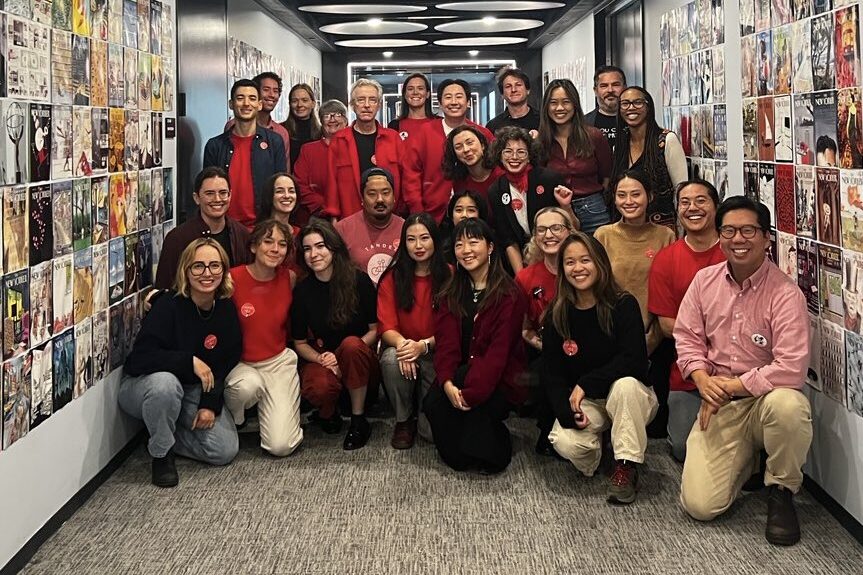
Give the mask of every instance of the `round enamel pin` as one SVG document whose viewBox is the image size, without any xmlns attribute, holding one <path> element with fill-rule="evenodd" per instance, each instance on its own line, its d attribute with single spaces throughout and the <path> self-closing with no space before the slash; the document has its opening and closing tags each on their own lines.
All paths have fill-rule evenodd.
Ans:
<svg viewBox="0 0 863 575">
<path fill-rule="evenodd" d="M 268 143 L 264 141 L 260 142 L 260 147 L 262 150 L 266 150 L 268 147 Z"/>
<path fill-rule="evenodd" d="M 504 193 L 501 197 L 501 201 L 503 205 L 509 205 L 511 200 L 510 194 L 506 193 Z"/>
<path fill-rule="evenodd" d="M 767 338 L 760 334 L 756 333 L 751 336 L 752 342 L 759 347 L 763 348 L 767 346 Z"/>
<path fill-rule="evenodd" d="M 564 353 L 568 356 L 572 357 L 578 352 L 578 348 L 577 343 L 573 340 L 565 340 L 562 346 Z"/>
</svg>

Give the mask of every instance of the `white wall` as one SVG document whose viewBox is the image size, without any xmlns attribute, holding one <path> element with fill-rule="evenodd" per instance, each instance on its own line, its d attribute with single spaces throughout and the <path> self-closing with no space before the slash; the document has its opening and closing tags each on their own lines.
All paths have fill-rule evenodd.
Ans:
<svg viewBox="0 0 863 575">
<path fill-rule="evenodd" d="M 587 17 L 554 41 L 544 47 L 542 51 L 542 64 L 543 74 L 549 71 L 579 59 L 584 58 L 584 66 L 585 82 L 576 83 L 582 102 L 582 108 L 585 113 L 592 111 L 595 107 L 595 99 L 592 89 L 592 79 L 595 66 L 594 31 L 593 15 Z M 554 80 L 553 74 L 549 79 Z M 541 100 L 541 94 L 538 99 Z"/>
</svg>

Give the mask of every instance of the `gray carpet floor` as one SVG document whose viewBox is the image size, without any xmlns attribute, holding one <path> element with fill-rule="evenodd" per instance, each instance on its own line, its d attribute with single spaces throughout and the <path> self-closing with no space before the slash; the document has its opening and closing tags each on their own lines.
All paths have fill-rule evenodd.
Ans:
<svg viewBox="0 0 863 575">
<path fill-rule="evenodd" d="M 605 501 L 606 477 L 583 478 L 568 464 L 534 455 L 535 428 L 529 420 L 513 418 L 508 423 L 514 435 L 515 454 L 512 465 L 498 477 L 452 472 L 439 461 L 432 445 L 422 442 L 409 451 L 394 451 L 389 445 L 392 420 L 375 420 L 370 445 L 353 453 L 341 451 L 342 436 L 327 436 L 314 426 L 307 427 L 304 445 L 296 454 L 283 460 L 262 456 L 253 434 L 241 434 L 241 453 L 229 468 L 213 468 L 179 459 L 180 487 L 164 491 L 149 485 L 150 460 L 142 446 L 36 554 L 23 572 L 29 574 L 344 574 L 538 574 L 542 573 L 615 574 L 857 574 L 863 570 L 863 548 L 806 492 L 795 498 L 803 529 L 803 542 L 792 548 L 776 548 L 765 542 L 766 494 L 746 494 L 724 517 L 705 525 L 688 518 L 677 505 L 680 470 L 661 441 L 651 441 L 637 502 L 629 507 L 611 507 Z"/>
</svg>

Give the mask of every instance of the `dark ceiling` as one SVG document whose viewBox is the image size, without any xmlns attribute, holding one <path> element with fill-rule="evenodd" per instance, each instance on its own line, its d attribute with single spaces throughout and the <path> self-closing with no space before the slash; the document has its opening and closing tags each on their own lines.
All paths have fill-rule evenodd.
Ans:
<svg viewBox="0 0 863 575">
<path fill-rule="evenodd" d="M 443 0 L 410 0 L 398 3 L 374 0 L 255 0 L 262 6 L 291 29 L 323 52 L 351 53 L 355 52 L 408 50 L 418 52 L 445 54 L 476 49 L 537 49 L 549 43 L 597 8 L 610 3 L 606 0 L 516 1 L 512 0 L 447 2 Z M 505 43 L 513 40 L 495 40 L 501 38 L 518 38 L 518 43 Z"/>
</svg>

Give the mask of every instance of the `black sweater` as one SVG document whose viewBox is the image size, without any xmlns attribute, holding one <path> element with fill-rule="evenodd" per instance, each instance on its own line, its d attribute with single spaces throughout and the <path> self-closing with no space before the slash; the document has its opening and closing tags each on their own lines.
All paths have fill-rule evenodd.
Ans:
<svg viewBox="0 0 863 575">
<path fill-rule="evenodd" d="M 133 377 L 160 372 L 169 372 L 176 376 L 183 385 L 201 385 L 201 381 L 194 372 L 192 358 L 197 357 L 209 366 L 214 375 L 215 385 L 211 391 L 203 393 L 198 407 L 209 409 L 218 415 L 222 409 L 225 378 L 239 361 L 242 350 L 242 336 L 235 306 L 231 299 L 218 299 L 212 312 L 201 312 L 207 319 L 202 318 L 191 299 L 170 293 L 158 299 L 145 317 L 132 349 L 124 363 L 124 373 Z"/>
<path fill-rule="evenodd" d="M 595 307 L 587 310 L 569 308 L 569 329 L 572 340 L 577 344 L 577 354 L 570 356 L 564 352 L 564 339 L 554 327 L 551 312 L 546 315 L 543 333 L 543 355 L 545 367 L 543 383 L 556 417 L 562 426 L 568 428 L 576 427 L 569 400 L 572 389 L 577 385 L 583 389 L 588 399 L 606 399 L 612 384 L 618 379 L 629 376 L 645 382 L 647 377 L 648 363 L 643 323 L 638 302 L 631 294 L 625 294 L 618 302 L 612 314 L 612 338 L 605 334 L 601 329 Z"/>
</svg>

